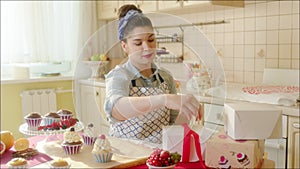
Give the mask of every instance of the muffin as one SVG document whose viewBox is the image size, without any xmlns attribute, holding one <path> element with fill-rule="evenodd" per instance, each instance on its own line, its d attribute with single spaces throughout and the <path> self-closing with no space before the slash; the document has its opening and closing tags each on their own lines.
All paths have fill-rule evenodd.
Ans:
<svg viewBox="0 0 300 169">
<path fill-rule="evenodd" d="M 43 116 L 43 119 L 44 125 L 50 125 L 54 122 L 58 122 L 62 120 L 61 119 L 60 115 L 59 115 L 55 112 L 50 112 L 46 114 Z"/>
<path fill-rule="evenodd" d="M 42 119 L 42 117 L 40 113 L 36 112 L 33 112 L 29 114 L 24 117 L 26 122 L 28 126 L 28 129 L 31 130 L 37 131 L 39 126 L 40 126 Z"/>
<path fill-rule="evenodd" d="M 84 130 L 84 133 L 82 135 L 83 140 L 86 145 L 94 145 L 95 140 L 96 142 L 97 136 L 97 135 L 95 131 L 94 126 L 91 122 Z"/>
<path fill-rule="evenodd" d="M 61 120 L 64 120 L 72 118 L 73 114 L 70 110 L 62 109 L 61 109 L 57 111 L 57 113 L 61 118 Z"/>
<path fill-rule="evenodd" d="M 60 159 L 56 159 L 50 162 L 49 163 L 50 168 L 53 169 L 69 169 L 70 167 L 70 165 L 66 160 L 59 158 Z"/>
<path fill-rule="evenodd" d="M 26 159 L 22 158 L 14 158 L 11 160 L 6 164 L 8 168 L 13 168 L 24 169 L 28 168 L 28 163 Z"/>
<path fill-rule="evenodd" d="M 82 145 L 81 136 L 77 133 L 73 127 L 68 130 L 66 130 L 63 136 L 64 136 L 64 139 L 62 144 L 61 145 L 65 151 L 65 152 L 67 155 L 78 154 L 80 151 Z"/>
<path fill-rule="evenodd" d="M 111 161 L 113 153 L 112 150 L 110 142 L 107 140 L 104 134 L 101 134 L 96 140 L 93 148 L 92 153 L 95 159 L 98 163 L 106 163 Z"/>
</svg>

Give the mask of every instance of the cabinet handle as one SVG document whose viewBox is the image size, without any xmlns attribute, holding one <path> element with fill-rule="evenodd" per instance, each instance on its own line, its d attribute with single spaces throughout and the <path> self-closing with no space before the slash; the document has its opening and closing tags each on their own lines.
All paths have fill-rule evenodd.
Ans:
<svg viewBox="0 0 300 169">
<path fill-rule="evenodd" d="M 294 128 L 299 129 L 300 129 L 300 123 L 294 122 L 292 125 Z"/>
<path fill-rule="evenodd" d="M 99 96 L 99 92 L 96 92 L 96 96 Z"/>
</svg>

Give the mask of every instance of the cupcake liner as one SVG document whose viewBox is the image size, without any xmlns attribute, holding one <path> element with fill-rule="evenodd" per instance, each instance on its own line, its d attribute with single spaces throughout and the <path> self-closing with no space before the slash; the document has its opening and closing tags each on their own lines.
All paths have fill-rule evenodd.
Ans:
<svg viewBox="0 0 300 169">
<path fill-rule="evenodd" d="M 82 137 L 84 141 L 85 144 L 88 145 L 94 145 L 95 140 L 96 142 L 97 137 L 92 137 L 84 135 L 82 135 Z"/>
<path fill-rule="evenodd" d="M 29 165 L 28 164 L 24 164 L 24 165 L 15 166 L 7 165 L 7 168 L 10 169 L 28 169 L 29 167 Z"/>
<path fill-rule="evenodd" d="M 72 165 L 64 166 L 57 167 L 49 165 L 50 169 L 69 169 L 71 166 Z"/>
<path fill-rule="evenodd" d="M 62 146 L 64 150 L 67 155 L 78 154 L 81 148 L 82 144 L 77 144 L 79 145 L 62 145 Z"/>
<path fill-rule="evenodd" d="M 61 118 L 61 120 L 66 120 L 72 118 L 73 115 L 71 114 L 59 114 Z"/>
<path fill-rule="evenodd" d="M 25 120 L 28 126 L 28 129 L 31 130 L 38 130 L 39 125 L 40 126 L 42 119 L 43 118 L 26 118 Z"/>
<path fill-rule="evenodd" d="M 50 125 L 54 122 L 58 122 L 62 120 L 60 119 L 52 118 L 48 118 L 47 117 L 43 118 L 44 125 Z"/>
<path fill-rule="evenodd" d="M 93 154 L 93 155 L 95 159 L 98 163 L 106 163 L 111 161 L 113 153 L 109 152 L 111 153 L 97 154 Z"/>
</svg>

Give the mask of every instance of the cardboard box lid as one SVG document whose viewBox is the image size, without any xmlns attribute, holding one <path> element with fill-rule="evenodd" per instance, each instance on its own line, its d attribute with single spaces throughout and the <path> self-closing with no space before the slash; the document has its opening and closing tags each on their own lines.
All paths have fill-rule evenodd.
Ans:
<svg viewBox="0 0 300 169">
<path fill-rule="evenodd" d="M 251 103 L 247 102 L 241 102 L 237 103 L 228 103 L 224 104 L 224 127 L 225 131 L 228 135 L 234 139 L 271 139 L 282 138 L 282 110 L 273 106 L 264 104 Z"/>
</svg>

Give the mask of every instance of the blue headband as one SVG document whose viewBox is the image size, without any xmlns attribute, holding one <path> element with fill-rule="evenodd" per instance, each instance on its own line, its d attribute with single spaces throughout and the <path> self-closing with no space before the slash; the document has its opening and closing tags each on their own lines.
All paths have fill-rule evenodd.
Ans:
<svg viewBox="0 0 300 169">
<path fill-rule="evenodd" d="M 123 40 L 124 36 L 124 30 L 129 20 L 134 16 L 138 14 L 139 14 L 139 12 L 135 10 L 129 10 L 126 14 L 125 16 L 120 19 L 118 27 L 119 33 L 119 40 Z"/>
</svg>

